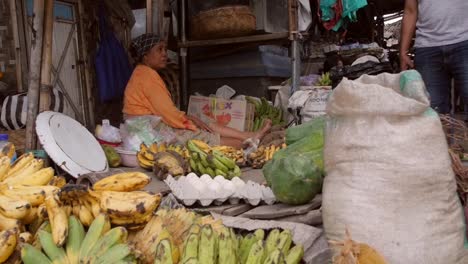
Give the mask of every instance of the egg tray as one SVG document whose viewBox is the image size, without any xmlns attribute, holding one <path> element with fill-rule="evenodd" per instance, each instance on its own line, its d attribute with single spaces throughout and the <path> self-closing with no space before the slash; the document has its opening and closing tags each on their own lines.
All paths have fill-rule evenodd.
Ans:
<svg viewBox="0 0 468 264">
<path fill-rule="evenodd" d="M 269 205 L 274 204 L 276 200 L 271 188 L 264 186 L 252 181 L 245 182 L 238 177 L 228 180 L 222 176 L 217 176 L 213 178 L 207 174 L 199 176 L 190 172 L 187 176 L 182 176 L 175 178 L 169 175 L 164 181 L 169 187 L 175 197 L 181 201 L 186 206 L 191 206 L 198 202 L 202 206 L 208 206 L 212 204 L 219 205 L 228 202 L 231 204 L 237 204 L 243 200 L 247 203 L 253 206 L 257 206 L 262 202 Z"/>
</svg>

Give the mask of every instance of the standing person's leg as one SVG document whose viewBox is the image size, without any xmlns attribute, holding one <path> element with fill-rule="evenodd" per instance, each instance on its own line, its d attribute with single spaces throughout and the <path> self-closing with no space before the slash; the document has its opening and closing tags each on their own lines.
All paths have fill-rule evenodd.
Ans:
<svg viewBox="0 0 468 264">
<path fill-rule="evenodd" d="M 432 47 L 428 48 L 416 48 L 415 57 L 415 69 L 421 74 L 427 89 L 430 95 L 431 103 L 431 107 L 440 113 L 445 114 L 449 113 L 451 107 L 450 98 L 451 76 L 445 62 L 444 58 L 443 47 Z"/>
<path fill-rule="evenodd" d="M 468 40 L 460 43 L 447 46 L 446 50 L 449 63 L 454 80 L 456 88 L 460 94 L 463 101 L 464 107 L 464 112 L 468 111 L 467 105 L 468 107 Z"/>
</svg>

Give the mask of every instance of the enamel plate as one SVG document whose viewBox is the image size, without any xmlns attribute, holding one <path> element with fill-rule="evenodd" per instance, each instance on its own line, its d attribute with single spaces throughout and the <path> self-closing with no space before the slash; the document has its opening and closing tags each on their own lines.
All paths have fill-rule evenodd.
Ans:
<svg viewBox="0 0 468 264">
<path fill-rule="evenodd" d="M 40 142 L 50 158 L 60 167 L 65 171 L 76 178 L 83 174 L 104 172 L 108 171 L 108 165 L 105 154 L 99 143 L 91 133 L 83 126 L 78 122 L 70 117 L 61 113 L 49 111 L 45 111 L 38 115 L 36 121 L 36 132 Z"/>
</svg>

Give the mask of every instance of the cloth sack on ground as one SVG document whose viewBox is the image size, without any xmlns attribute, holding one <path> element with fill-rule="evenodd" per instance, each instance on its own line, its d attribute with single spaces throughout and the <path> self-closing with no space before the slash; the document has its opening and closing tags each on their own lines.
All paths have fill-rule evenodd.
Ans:
<svg viewBox="0 0 468 264">
<path fill-rule="evenodd" d="M 323 220 L 328 240 L 341 240 L 344 236 L 345 228 L 349 229 L 354 239 L 370 245 L 383 254 L 389 264 L 431 264 L 463 263 L 464 245 L 464 226 L 462 208 L 456 192 L 456 184 L 446 141 L 438 115 L 431 108 L 424 84 L 419 74 L 415 71 L 407 71 L 400 74 L 381 74 L 376 76 L 365 75 L 353 82 L 345 78 L 332 93 L 327 104 L 327 113 L 330 117 L 326 127 L 324 154 L 326 176 L 324 181 L 323 196 Z"/>
</svg>

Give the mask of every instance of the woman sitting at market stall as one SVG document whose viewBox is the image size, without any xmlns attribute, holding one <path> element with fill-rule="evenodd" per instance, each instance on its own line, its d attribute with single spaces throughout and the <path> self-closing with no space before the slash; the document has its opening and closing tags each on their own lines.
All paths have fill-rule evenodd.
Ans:
<svg viewBox="0 0 468 264">
<path fill-rule="evenodd" d="M 214 122 L 209 124 L 205 123 L 196 117 L 188 115 L 178 109 L 173 102 L 169 91 L 157 71 L 165 67 L 167 62 L 166 42 L 158 36 L 154 34 L 145 34 L 138 37 L 133 41 L 132 45 L 138 64 L 134 70 L 125 90 L 123 114 L 125 119 L 139 116 L 150 115 L 160 116 L 164 124 L 172 128 L 182 138 L 186 140 L 194 138 L 203 140 L 213 145 L 225 145 L 239 147 L 248 139 L 261 139 L 265 133 L 269 131 L 271 127 L 271 120 L 266 120 L 262 128 L 257 132 L 244 132 L 220 125 Z"/>
</svg>

